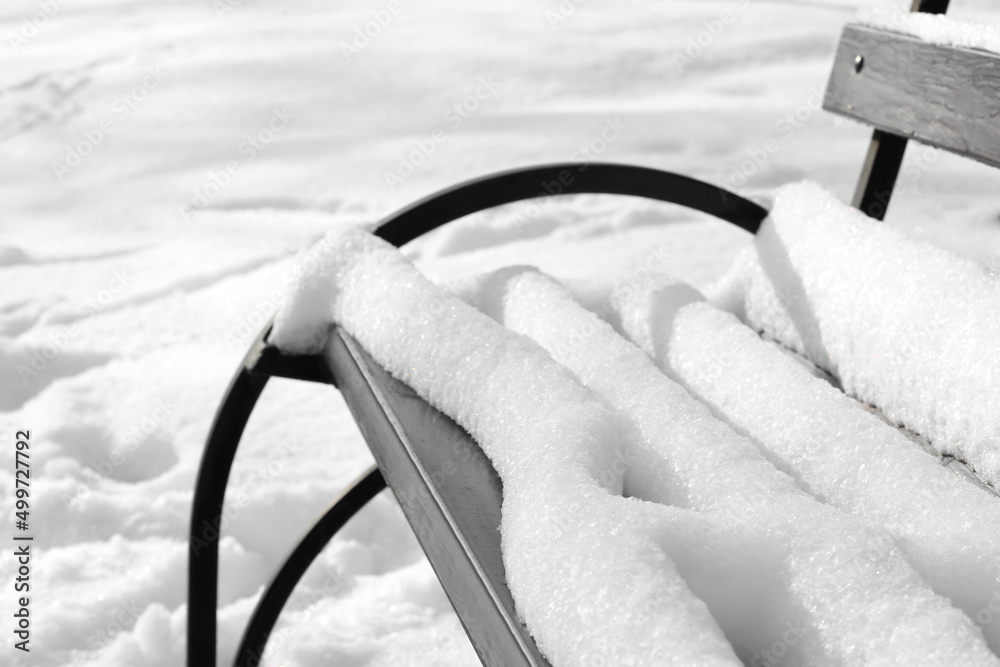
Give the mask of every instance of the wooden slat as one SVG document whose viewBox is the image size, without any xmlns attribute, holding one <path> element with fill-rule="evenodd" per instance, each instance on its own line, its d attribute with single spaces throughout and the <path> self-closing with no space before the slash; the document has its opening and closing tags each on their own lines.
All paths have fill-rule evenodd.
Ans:
<svg viewBox="0 0 1000 667">
<path fill-rule="evenodd" d="M 916 38 L 863 26 L 851 24 L 844 29 L 825 96 L 823 108 L 855 119 L 887 132 L 935 146 L 1000 167 L 1000 56 L 987 52 L 929 44 Z M 864 59 L 859 72 L 855 63 L 859 55 Z"/>
<path fill-rule="evenodd" d="M 350 336 L 338 328 L 333 331 L 323 355 L 390 488 L 394 492 L 483 664 L 492 667 L 548 667 L 526 628 L 518 621 L 502 565 L 499 528 L 502 493 L 501 482 L 487 457 L 465 431 L 379 367 Z"/>
</svg>

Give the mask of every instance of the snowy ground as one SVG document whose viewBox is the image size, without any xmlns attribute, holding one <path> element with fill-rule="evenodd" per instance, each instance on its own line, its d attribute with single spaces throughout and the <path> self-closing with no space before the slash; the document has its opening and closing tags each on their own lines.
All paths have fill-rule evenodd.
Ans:
<svg viewBox="0 0 1000 667">
<path fill-rule="evenodd" d="M 790 1 L 631 3 L 591 0 L 568 11 L 553 2 L 325 2 L 53 0 L 4 4 L 0 68 L 0 280 L 0 421 L 10 444 L 0 448 L 0 515 L 13 520 L 12 483 L 14 431 L 32 430 L 33 633 L 30 659 L 4 640 L 3 663 L 42 665 L 178 665 L 183 654 L 187 522 L 191 487 L 210 418 L 263 313 L 271 313 L 298 251 L 333 225 L 368 223 L 404 203 L 471 175 L 528 163 L 570 160 L 610 123 L 621 129 L 596 158 L 643 164 L 692 174 L 723 185 L 763 190 L 807 176 L 847 199 L 867 146 L 868 130 L 817 110 L 840 29 L 858 3 Z M 272 665 L 476 665 L 464 634 L 394 501 L 384 494 L 335 540 L 316 563 L 284 616 Z M 220 653 L 227 661 L 262 584 L 296 538 L 341 488 L 370 464 L 371 458 L 335 390 L 276 380 L 259 406 L 242 444 L 230 497 L 251 497 L 224 532 Z M 536 263 L 565 279 L 584 269 L 613 271 L 660 247 L 676 261 L 676 273 L 700 286 L 721 275 L 747 238 L 664 206 L 584 198 L 550 205 L 521 231 L 535 239 L 513 244 L 503 228 L 522 208 L 443 231 L 412 250 L 425 269 L 442 277 L 515 261 Z M 995 197 L 997 172 L 950 156 L 910 150 L 903 194 L 889 211 L 888 222 L 955 252 L 1000 266 L 1000 204 Z M 679 69 L 677 56 L 728 8 L 736 18 Z M 984 0 L 956 0 L 952 15 L 1000 23 L 1000 13 Z M 733 173 L 771 137 L 780 147 L 745 184 Z M 12 614 L 11 547 L 0 555 L 0 614 Z M 393 16 L 367 46 L 346 49 L 375 11 Z M 487 243 L 500 249 L 464 252 Z"/>
</svg>

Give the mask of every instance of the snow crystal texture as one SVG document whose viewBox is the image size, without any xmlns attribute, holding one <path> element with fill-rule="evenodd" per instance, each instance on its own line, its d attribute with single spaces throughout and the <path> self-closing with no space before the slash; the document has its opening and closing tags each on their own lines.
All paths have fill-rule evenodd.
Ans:
<svg viewBox="0 0 1000 667">
<path fill-rule="evenodd" d="M 780 657 L 784 664 L 901 664 L 940 661 L 967 664 L 998 664 L 969 619 L 931 591 L 883 531 L 815 500 L 767 461 L 750 441 L 734 433 L 680 386 L 659 371 L 647 355 L 573 300 L 571 294 L 547 276 L 528 270 L 507 269 L 485 280 L 476 301 L 510 328 L 533 338 L 613 407 L 623 420 L 622 435 L 626 491 L 634 496 L 701 511 L 725 521 L 750 538 L 721 570 L 705 567 L 697 572 L 684 572 L 693 590 L 705 600 L 741 658 L 749 664 L 768 664 Z M 978 542 L 982 554 L 996 553 L 996 544 L 987 538 Z M 756 339 L 754 333 L 727 316 L 732 323 Z M 684 298 L 668 300 L 675 304 L 689 302 Z M 665 309 L 655 315 L 670 317 Z M 931 464 L 934 460 L 917 450 Z"/>
<path fill-rule="evenodd" d="M 990 527 L 1000 525 L 1000 499 L 950 471 L 899 432 L 827 382 L 772 342 L 765 341 L 730 314 L 689 296 L 693 289 L 666 276 L 643 290 L 633 290 L 615 301 L 621 328 L 669 373 L 737 430 L 752 439 L 776 466 L 792 475 L 810 494 L 889 532 L 909 562 L 941 594 L 948 597 L 981 627 L 993 650 L 1000 653 L 1000 626 L 992 609 L 1000 606 L 1000 535 Z"/>
<path fill-rule="evenodd" d="M 847 393 L 881 409 L 888 418 L 928 438 L 937 450 L 968 462 L 982 477 L 995 485 L 1000 481 L 1000 281 L 979 264 L 913 239 L 846 206 L 816 184 L 802 183 L 780 188 L 771 214 L 757 234 L 753 250 L 747 251 L 716 294 L 717 301 L 742 315 L 750 325 L 801 353 L 839 379 Z"/>
<path fill-rule="evenodd" d="M 468 430 L 488 454 L 504 483 L 502 546 L 508 581 L 520 613 L 545 654 L 558 667 L 604 660 L 611 664 L 769 664 L 786 661 L 826 665 L 954 664 L 1000 665 L 975 622 L 939 593 L 958 578 L 929 576 L 919 548 L 898 549 L 899 532 L 870 516 L 863 522 L 809 496 L 796 482 L 826 500 L 801 472 L 771 451 L 772 462 L 653 366 L 675 347 L 659 335 L 680 325 L 682 313 L 707 313 L 764 346 L 756 335 L 730 315 L 714 309 L 687 285 L 671 283 L 639 300 L 635 289 L 617 302 L 618 323 L 643 349 L 628 343 L 549 278 L 532 271 L 506 269 L 481 281 L 475 302 L 513 332 L 426 280 L 397 250 L 365 232 L 346 231 L 329 234 L 314 251 L 318 269 L 300 275 L 297 288 L 278 313 L 271 341 L 286 350 L 314 352 L 322 346 L 331 322 L 341 323 L 387 369 Z M 980 577 L 943 593 L 964 608 L 990 602 Z M 716 358 L 701 355 L 710 365 L 679 379 L 711 405 L 692 383 L 720 384 Z M 970 544 L 965 555 L 975 574 L 991 573 L 989 540 Z M 850 458 L 841 449 L 813 475 L 821 482 Z M 864 481 L 852 480 L 844 497 L 865 499 Z M 775 434 L 796 410 L 794 403 L 768 425 Z M 754 375 L 736 375 L 740 391 L 756 391 Z M 781 363 L 798 364 L 773 347 Z M 840 508 L 864 514 L 843 499 Z M 981 515 L 992 521 L 988 504 Z"/>
<path fill-rule="evenodd" d="M 944 15 L 903 11 L 899 9 L 883 7 L 863 7 L 858 10 L 856 18 L 859 23 L 877 28 L 914 36 L 931 43 L 973 49 L 978 49 L 1000 54 L 1000 27 L 993 25 L 952 18 Z"/>
<path fill-rule="evenodd" d="M 365 232 L 332 232 L 322 243 L 317 270 L 300 276 L 298 288 L 277 316 L 272 341 L 286 350 L 313 351 L 322 343 L 330 322 L 340 322 L 384 367 L 469 431 L 483 448 L 503 481 L 502 544 L 507 578 L 519 611 L 542 649 L 555 666 L 605 663 L 620 665 L 671 664 L 736 665 L 738 660 L 704 603 L 691 592 L 665 551 L 671 537 L 688 534 L 696 560 L 711 562 L 738 547 L 710 519 L 690 511 L 623 498 L 616 420 L 610 411 L 572 376 L 534 343 L 503 328 L 488 317 L 430 283 L 393 247 Z"/>
</svg>

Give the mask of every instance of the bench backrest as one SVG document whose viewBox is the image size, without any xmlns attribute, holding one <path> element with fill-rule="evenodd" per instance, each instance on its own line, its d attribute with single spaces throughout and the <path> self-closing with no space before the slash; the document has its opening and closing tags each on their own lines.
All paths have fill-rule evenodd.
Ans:
<svg viewBox="0 0 1000 667">
<path fill-rule="evenodd" d="M 824 99 L 824 108 L 875 127 L 869 152 L 856 189 L 853 205 L 872 217 L 882 220 L 889 202 L 908 140 L 912 139 L 1000 167 L 1000 55 L 984 51 L 927 43 L 917 38 L 857 24 L 848 24 L 843 31 Z M 913 12 L 944 13 L 948 0 L 914 0 Z"/>
</svg>

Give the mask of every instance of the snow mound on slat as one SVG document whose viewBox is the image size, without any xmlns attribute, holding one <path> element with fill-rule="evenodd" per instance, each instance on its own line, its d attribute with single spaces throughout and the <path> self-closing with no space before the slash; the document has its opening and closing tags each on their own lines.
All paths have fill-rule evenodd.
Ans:
<svg viewBox="0 0 1000 667">
<path fill-rule="evenodd" d="M 756 236 L 754 248 L 745 252 L 715 295 L 715 300 L 733 310 L 754 327 L 804 355 L 839 379 L 847 393 L 881 409 L 889 419 L 927 437 L 938 451 L 967 461 L 980 475 L 996 486 L 1000 481 L 1000 282 L 980 264 L 911 238 L 844 205 L 818 185 L 803 182 L 779 189 L 773 211 Z"/>
<path fill-rule="evenodd" d="M 476 301 L 512 330 L 530 336 L 612 406 L 627 425 L 622 431 L 626 491 L 649 500 L 677 504 L 738 525 L 759 539 L 735 557 L 726 573 L 739 572 L 744 582 L 756 580 L 763 585 L 723 591 L 691 583 L 692 589 L 706 601 L 739 655 L 748 664 L 841 664 L 1000 664 L 968 618 L 932 592 L 880 527 L 866 524 L 810 497 L 766 460 L 752 442 L 734 433 L 680 386 L 660 372 L 648 356 L 583 307 L 561 285 L 536 271 L 509 269 L 494 274 L 482 284 Z M 782 432 L 802 402 L 792 399 L 779 408 L 785 414 L 770 423 L 772 433 Z M 669 305 L 689 303 L 685 308 L 705 310 L 707 303 L 691 304 L 690 298 L 669 298 L 655 316 L 670 319 Z M 838 452 L 823 463 L 841 473 L 855 453 Z M 738 374 L 743 389 L 757 394 L 754 375 Z M 996 541 L 984 538 L 977 544 L 982 554 L 997 553 Z M 758 561 L 746 556 L 752 548 L 768 556 Z M 754 333 L 727 316 L 731 322 L 755 339 Z M 640 309 L 632 308 L 629 319 L 636 319 Z M 970 495 L 983 493 L 966 484 Z M 687 295 L 694 291 L 676 283 Z M 932 458 L 917 450 L 931 464 Z"/>
<path fill-rule="evenodd" d="M 1000 27 L 993 25 L 920 12 L 906 12 L 896 8 L 878 7 L 863 7 L 858 10 L 855 20 L 864 25 L 918 37 L 924 41 L 935 44 L 988 51 L 1000 54 Z"/>
<path fill-rule="evenodd" d="M 876 417 L 772 342 L 765 341 L 730 314 L 689 296 L 693 289 L 664 275 L 644 289 L 633 290 L 615 302 L 620 327 L 669 374 L 739 432 L 749 436 L 776 465 L 797 479 L 811 494 L 890 533 L 909 562 L 922 574 L 938 593 L 947 596 L 981 627 L 993 650 L 1000 653 L 1000 532 L 1000 498 L 956 475 L 890 425 Z"/>
</svg>

